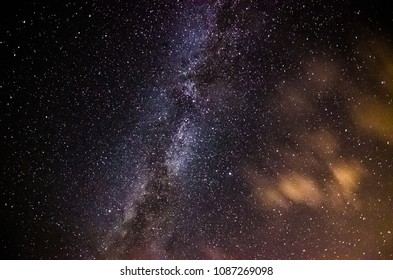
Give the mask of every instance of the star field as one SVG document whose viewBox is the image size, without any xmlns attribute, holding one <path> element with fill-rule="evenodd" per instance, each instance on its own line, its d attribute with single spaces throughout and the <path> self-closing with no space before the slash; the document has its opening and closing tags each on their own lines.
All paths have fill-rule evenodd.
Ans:
<svg viewBox="0 0 393 280">
<path fill-rule="evenodd" d="M 391 11 L 384 2 L 332 1 L 295 1 L 191 0 L 187 1 L 89 1 L 81 5 L 58 1 L 52 3 L 24 2 L 3 11 L 0 40 L 2 73 L 1 124 L 2 136 L 1 217 L 3 222 L 0 244 L 3 259 L 393 259 L 393 49 L 391 34 L 393 24 Z"/>
</svg>

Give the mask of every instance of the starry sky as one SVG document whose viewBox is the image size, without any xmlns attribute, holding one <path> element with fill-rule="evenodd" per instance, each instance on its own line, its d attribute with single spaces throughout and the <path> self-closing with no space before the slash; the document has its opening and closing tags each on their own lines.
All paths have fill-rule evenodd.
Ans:
<svg viewBox="0 0 393 280">
<path fill-rule="evenodd" d="M 79 3 L 56 1 L 13 1 L 13 6 L 1 7 L 0 42 L 0 80 L 1 174 L 0 178 L 1 212 L 0 249 L 4 259 L 393 259 L 393 12 L 387 1 L 202 0 L 90 1 Z"/>
</svg>

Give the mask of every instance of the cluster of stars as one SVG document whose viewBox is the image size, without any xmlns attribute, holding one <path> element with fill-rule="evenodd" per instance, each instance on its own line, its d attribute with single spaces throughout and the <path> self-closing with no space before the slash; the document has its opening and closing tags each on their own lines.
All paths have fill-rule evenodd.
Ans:
<svg viewBox="0 0 393 280">
<path fill-rule="evenodd" d="M 72 3 L 43 5 L 33 2 L 14 9 L 15 14 L 7 15 L 0 46 L 6 55 L 0 88 L 7 90 L 1 101 L 4 148 L 2 182 L 4 233 L 0 243 L 5 258 L 205 259 L 393 259 L 393 130 L 393 49 L 390 36 L 391 18 L 383 7 L 366 7 L 350 1 L 331 1 L 327 3 L 304 1 L 165 1 L 151 0 L 110 3 L 102 1 L 87 2 L 81 6 Z"/>
</svg>

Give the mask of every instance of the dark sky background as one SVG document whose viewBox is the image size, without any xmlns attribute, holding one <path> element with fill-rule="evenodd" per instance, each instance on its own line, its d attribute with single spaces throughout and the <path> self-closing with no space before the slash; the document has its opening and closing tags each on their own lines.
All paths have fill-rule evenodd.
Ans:
<svg viewBox="0 0 393 280">
<path fill-rule="evenodd" d="M 2 3 L 0 21 L 1 159 L 0 193 L 2 198 L 0 239 L 1 257 L 7 259 L 342 259 L 393 259 L 393 47 L 392 42 L 393 12 L 388 1 L 256 1 L 233 0 L 205 1 L 86 1 L 82 4 L 63 1 L 13 1 L 13 7 Z"/>
</svg>

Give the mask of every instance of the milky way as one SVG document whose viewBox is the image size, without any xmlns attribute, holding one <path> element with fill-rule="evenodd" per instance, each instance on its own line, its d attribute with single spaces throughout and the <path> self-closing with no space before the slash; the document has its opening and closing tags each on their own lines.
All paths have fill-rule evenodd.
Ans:
<svg viewBox="0 0 393 280">
<path fill-rule="evenodd" d="M 348 1 L 249 1 L 237 0 L 195 1 L 120 1 L 116 5 L 94 0 L 79 7 L 71 3 L 46 5 L 28 4 L 16 8 L 5 17 L 1 46 L 6 58 L 2 59 L 5 93 L 2 99 L 2 120 L 5 165 L 2 169 L 3 225 L 1 240 L 2 255 L 6 258 L 57 259 L 263 259 L 393 259 L 393 46 L 391 41 L 392 15 L 383 4 L 352 3 Z"/>
</svg>

